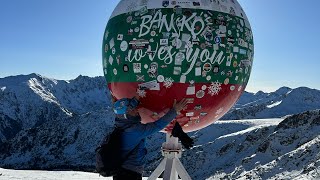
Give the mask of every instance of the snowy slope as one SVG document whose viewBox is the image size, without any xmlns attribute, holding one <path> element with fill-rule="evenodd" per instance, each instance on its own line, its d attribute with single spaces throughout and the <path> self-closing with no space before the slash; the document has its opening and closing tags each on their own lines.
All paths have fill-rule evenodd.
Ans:
<svg viewBox="0 0 320 180">
<path fill-rule="evenodd" d="M 110 111 L 100 111 L 88 113 L 67 119 L 50 121 L 36 127 L 21 131 L 12 139 L 3 143 L 0 147 L 0 166 L 9 168 L 28 169 L 28 168 L 37 169 L 88 169 L 88 165 L 93 170 L 94 156 L 94 151 L 100 141 L 106 133 L 111 131 L 113 124 L 113 118 Z"/>
<path fill-rule="evenodd" d="M 235 159 L 234 165 L 224 169 L 211 178 L 214 179 L 292 179 L 320 179 L 320 110 L 315 110 L 291 116 L 287 118 L 274 128 L 267 127 L 255 132 L 249 136 L 246 134 L 246 140 L 239 144 L 235 142 L 234 145 L 230 151 L 236 150 L 237 153 L 240 148 L 243 152 L 247 152 L 245 156 L 241 156 Z M 250 146 L 250 151 L 243 151 L 242 147 L 249 148 Z M 260 132 L 262 133 L 259 137 Z"/>
</svg>

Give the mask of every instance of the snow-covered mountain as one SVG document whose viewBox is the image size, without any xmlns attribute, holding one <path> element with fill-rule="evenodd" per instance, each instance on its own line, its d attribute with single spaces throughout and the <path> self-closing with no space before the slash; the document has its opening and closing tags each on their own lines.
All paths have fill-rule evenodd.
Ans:
<svg viewBox="0 0 320 180">
<path fill-rule="evenodd" d="M 91 78 L 80 76 L 74 80 L 66 81 L 51 79 L 35 74 L 25 76 L 14 76 L 0 79 L 0 167 L 19 169 L 67 169 L 92 171 L 94 167 L 94 150 L 102 137 L 112 129 L 114 116 L 113 115 L 104 77 Z M 315 110 L 296 115 L 286 117 L 286 119 L 252 120 L 244 120 L 220 121 L 204 129 L 190 134 L 196 141 L 196 146 L 191 150 L 184 152 L 182 161 L 188 171 L 194 179 L 221 178 L 232 179 L 236 178 L 257 177 L 264 179 L 282 177 L 311 177 L 318 172 L 320 157 L 319 150 L 320 110 Z M 273 93 L 245 93 L 234 108 L 225 117 L 235 118 L 280 117 L 290 114 L 294 114 L 311 109 L 320 109 L 319 91 L 307 88 L 282 88 Z M 148 139 L 148 162 L 145 176 L 157 166 L 161 159 L 160 147 L 165 138 L 164 134 L 158 133 Z"/>
<path fill-rule="evenodd" d="M 320 110 L 314 110 L 288 117 L 276 126 L 271 126 L 259 128 L 249 132 L 246 132 L 237 138 L 227 137 L 222 138 L 229 143 L 224 143 L 224 147 L 217 152 L 229 153 L 230 151 L 231 157 L 228 163 L 228 167 L 221 170 L 211 179 L 320 179 Z"/>
<path fill-rule="evenodd" d="M 306 87 L 302 87 L 293 89 L 286 87 L 282 87 L 276 91 L 269 93 L 265 93 L 261 91 L 254 93 L 244 92 L 244 93 L 236 104 L 222 119 L 230 120 L 231 119 L 245 119 L 268 118 L 279 118 L 287 115 L 299 113 L 310 110 L 320 109 L 320 91 L 315 89 L 311 89 Z"/>
<path fill-rule="evenodd" d="M 42 124 L 54 121 L 64 121 L 67 119 L 74 118 L 85 113 L 96 112 L 110 108 L 110 103 L 105 81 L 103 77 L 97 77 L 93 78 L 80 76 L 73 80 L 69 81 L 64 81 L 47 78 L 37 74 L 32 74 L 28 75 L 23 75 L 4 78 L 0 78 L 0 143 L 6 140 L 13 138 L 19 131 L 41 126 Z"/>
</svg>

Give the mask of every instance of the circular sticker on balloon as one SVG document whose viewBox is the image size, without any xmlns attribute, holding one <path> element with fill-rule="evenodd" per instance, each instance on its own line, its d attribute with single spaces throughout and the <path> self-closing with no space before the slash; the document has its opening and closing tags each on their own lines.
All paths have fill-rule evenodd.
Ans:
<svg viewBox="0 0 320 180">
<path fill-rule="evenodd" d="M 230 78 L 226 78 L 224 82 L 225 85 L 228 85 L 230 80 L 228 79 Z"/>
<path fill-rule="evenodd" d="M 127 19 L 127 23 L 131 23 L 133 19 L 132 16 L 128 16 Z"/>
<path fill-rule="evenodd" d="M 218 36 L 214 38 L 214 42 L 217 44 L 220 44 L 221 42 L 221 38 Z"/>
<path fill-rule="evenodd" d="M 128 43 L 126 41 L 122 41 L 120 45 L 121 52 L 122 50 L 123 52 L 127 50 L 128 48 Z"/>
<path fill-rule="evenodd" d="M 114 75 L 117 75 L 117 69 L 114 68 L 113 71 Z"/>
<path fill-rule="evenodd" d="M 180 39 L 176 39 L 176 48 L 179 49 L 182 47 L 182 41 Z"/>
<path fill-rule="evenodd" d="M 203 69 L 206 73 L 207 72 L 211 71 L 212 67 L 213 66 L 209 63 L 205 63 L 203 67 Z"/>
<path fill-rule="evenodd" d="M 238 64 L 237 61 L 234 61 L 233 63 L 233 67 L 237 67 Z"/>
<path fill-rule="evenodd" d="M 208 81 L 212 80 L 211 79 L 211 76 L 207 76 L 206 79 Z"/>
<path fill-rule="evenodd" d="M 199 98 L 203 98 L 205 94 L 204 90 L 200 90 L 196 93 L 196 97 Z"/>
<path fill-rule="evenodd" d="M 163 75 L 159 75 L 157 78 L 157 81 L 161 83 L 162 81 L 163 83 L 165 79 Z"/>
</svg>

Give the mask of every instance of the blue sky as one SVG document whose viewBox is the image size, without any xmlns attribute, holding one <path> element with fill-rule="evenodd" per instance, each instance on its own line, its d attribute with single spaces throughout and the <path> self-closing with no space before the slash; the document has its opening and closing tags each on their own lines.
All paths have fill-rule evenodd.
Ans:
<svg viewBox="0 0 320 180">
<path fill-rule="evenodd" d="M 72 79 L 81 74 L 89 76 L 103 76 L 101 61 L 101 48 L 104 29 L 109 17 L 119 0 L 97 0 L 93 1 L 83 0 L 57 0 L 53 1 L 45 0 L 1 0 L 0 5 L 0 77 L 22 74 L 38 73 L 45 76 L 57 79 Z M 320 15 L 320 1 L 312 0 L 239 0 L 250 20 L 254 32 L 255 52 L 253 71 L 246 91 L 254 92 L 261 90 L 268 92 L 273 91 L 284 85 L 293 88 L 304 86 L 320 89 L 320 44 L 320 25 L 319 21 Z"/>
</svg>

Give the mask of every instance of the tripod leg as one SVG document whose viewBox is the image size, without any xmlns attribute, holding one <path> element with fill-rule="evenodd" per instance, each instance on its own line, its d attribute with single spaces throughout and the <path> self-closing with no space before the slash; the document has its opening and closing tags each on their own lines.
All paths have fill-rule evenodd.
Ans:
<svg viewBox="0 0 320 180">
<path fill-rule="evenodd" d="M 158 166 L 151 175 L 148 179 L 149 180 L 156 180 L 161 174 L 165 169 L 166 163 L 166 159 L 168 158 L 164 158 Z"/>
<path fill-rule="evenodd" d="M 167 159 L 165 168 L 163 180 L 176 180 L 178 179 L 178 175 L 176 170 L 175 168 L 175 164 L 176 164 L 174 160 L 175 159 L 169 158 L 165 158 Z"/>
<path fill-rule="evenodd" d="M 192 180 L 191 178 L 184 167 L 179 159 L 175 158 L 174 160 L 175 162 L 176 171 L 177 171 L 182 180 Z"/>
</svg>

